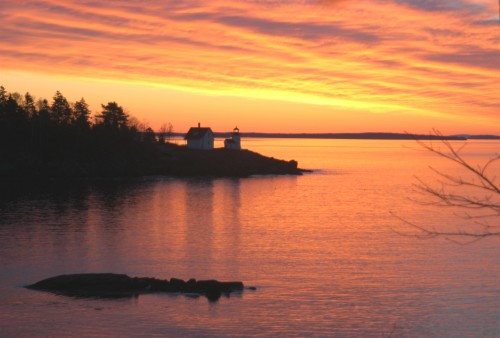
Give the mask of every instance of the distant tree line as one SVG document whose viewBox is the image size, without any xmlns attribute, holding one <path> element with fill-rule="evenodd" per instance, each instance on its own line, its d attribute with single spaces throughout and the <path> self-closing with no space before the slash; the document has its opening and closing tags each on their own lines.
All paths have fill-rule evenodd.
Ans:
<svg viewBox="0 0 500 338">
<path fill-rule="evenodd" d="M 0 85 L 0 176 L 24 175 L 59 176 L 100 176 L 133 175 L 137 173 L 147 173 L 149 167 L 154 166 L 154 156 L 158 149 L 156 144 L 165 142 L 165 135 L 172 135 L 172 124 L 162 126 L 163 133 L 158 139 L 153 129 L 131 117 L 117 102 L 111 102 L 101 105 L 101 112 L 92 117 L 89 107 L 84 98 L 71 104 L 58 90 L 50 102 L 46 99 L 36 99 L 29 93 L 22 95 L 16 92 L 10 93 Z"/>
</svg>

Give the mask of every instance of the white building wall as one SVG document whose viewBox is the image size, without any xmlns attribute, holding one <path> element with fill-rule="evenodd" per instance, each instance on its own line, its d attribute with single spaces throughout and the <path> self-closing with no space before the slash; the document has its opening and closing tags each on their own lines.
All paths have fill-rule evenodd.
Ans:
<svg viewBox="0 0 500 338">
<path fill-rule="evenodd" d="M 192 149 L 206 149 L 210 150 L 214 148 L 214 139 L 212 135 L 208 133 L 206 134 L 205 134 L 203 138 L 199 139 L 188 139 L 187 142 L 187 148 Z"/>
<path fill-rule="evenodd" d="M 187 148 L 192 149 L 201 149 L 202 144 L 202 140 L 196 139 L 188 139 L 187 142 Z"/>
<path fill-rule="evenodd" d="M 205 133 L 203 140 L 202 138 L 203 144 L 203 148 L 201 149 L 210 149 L 210 150 L 214 148 L 214 139 L 212 134 L 208 133 L 206 135 Z"/>
<path fill-rule="evenodd" d="M 233 134 L 232 139 L 234 143 L 233 145 L 233 149 L 241 150 L 241 144 L 240 135 L 238 134 Z"/>
<path fill-rule="evenodd" d="M 224 142 L 224 146 L 226 149 L 241 150 L 241 146 L 240 135 L 238 134 L 233 134 L 231 139 L 226 139 Z"/>
</svg>

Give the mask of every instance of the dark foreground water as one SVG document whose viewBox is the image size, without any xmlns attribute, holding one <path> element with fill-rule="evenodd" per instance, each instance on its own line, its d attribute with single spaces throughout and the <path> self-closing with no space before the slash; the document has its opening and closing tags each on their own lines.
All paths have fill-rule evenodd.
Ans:
<svg viewBox="0 0 500 338">
<path fill-rule="evenodd" d="M 280 140 L 247 140 L 246 147 L 270 156 L 298 160 L 301 167 L 316 169 L 315 173 L 297 177 L 256 177 L 245 179 L 184 179 L 150 178 L 132 181 L 52 182 L 41 184 L 2 183 L 0 197 L 0 337 L 67 336 L 213 336 L 492 336 L 500 336 L 500 239 L 490 238 L 466 245 L 459 245 L 442 238 L 424 241 L 411 236 L 403 236 L 393 231 L 412 231 L 396 215 L 413 222 L 439 228 L 455 228 L 468 224 L 451 210 L 419 205 L 408 199 L 415 196 L 411 187 L 415 175 L 432 180 L 429 164 L 456 173 L 454 166 L 414 149 L 416 144 L 402 141 Z M 112 272 L 143 276 L 230 280 L 240 280 L 258 288 L 210 303 L 204 297 L 195 298 L 178 295 L 143 295 L 137 298 L 110 300 L 69 298 L 25 289 L 21 286 L 55 275 L 80 272 Z M 467 146 L 464 154 L 473 162 L 481 163 L 500 149 L 500 142 L 475 141 Z M 498 165 L 492 172 L 499 174 Z"/>
</svg>

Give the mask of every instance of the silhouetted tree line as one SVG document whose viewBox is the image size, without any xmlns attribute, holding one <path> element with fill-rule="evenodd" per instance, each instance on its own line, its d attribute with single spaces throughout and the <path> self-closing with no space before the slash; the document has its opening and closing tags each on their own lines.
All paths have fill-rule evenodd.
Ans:
<svg viewBox="0 0 500 338">
<path fill-rule="evenodd" d="M 35 100 L 28 92 L 23 96 L 18 93 L 9 93 L 0 85 L 0 176 L 24 175 L 39 176 L 117 176 L 141 174 L 147 174 L 149 169 L 155 166 L 156 138 L 154 131 L 150 127 L 141 132 L 122 107 L 115 102 L 110 102 L 102 106 L 102 110 L 92 121 L 89 106 L 83 98 L 71 104 L 58 90 L 50 102 L 46 99 Z"/>
</svg>

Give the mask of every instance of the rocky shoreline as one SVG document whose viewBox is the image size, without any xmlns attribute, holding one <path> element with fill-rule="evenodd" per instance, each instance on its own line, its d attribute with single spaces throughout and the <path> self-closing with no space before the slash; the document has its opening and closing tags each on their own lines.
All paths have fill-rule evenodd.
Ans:
<svg viewBox="0 0 500 338">
<path fill-rule="evenodd" d="M 244 290 L 244 284 L 240 281 L 226 282 L 222 282 L 215 280 L 201 280 L 189 279 L 187 282 L 181 279 L 173 278 L 169 280 L 164 280 L 148 277 L 130 277 L 124 274 L 104 273 L 86 273 L 82 274 L 77 274 L 61 275 L 45 279 L 25 287 L 29 289 L 49 292 L 60 295 L 84 298 L 116 298 L 137 296 L 141 294 L 152 293 L 175 293 L 205 295 L 210 301 L 216 301 L 223 295 L 229 295 L 233 292 L 240 292 Z M 255 288 L 251 287 L 247 289 L 255 290 Z"/>
<path fill-rule="evenodd" d="M 301 175 L 308 170 L 298 169 L 298 163 L 294 160 L 286 161 L 264 156 L 258 153 L 248 150 L 233 150 L 218 148 L 211 150 L 200 150 L 188 149 L 182 146 L 178 146 L 166 145 L 162 152 L 166 158 L 164 170 L 170 175 L 175 176 L 222 176 L 245 177 L 256 175 Z"/>
</svg>

